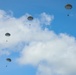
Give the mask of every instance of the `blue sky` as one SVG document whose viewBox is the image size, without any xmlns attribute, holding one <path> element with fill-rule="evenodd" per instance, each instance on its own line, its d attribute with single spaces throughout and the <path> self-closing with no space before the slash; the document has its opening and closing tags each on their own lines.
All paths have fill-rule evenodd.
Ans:
<svg viewBox="0 0 76 75">
<path fill-rule="evenodd" d="M 76 29 L 76 0 L 6 0 L 0 0 L 0 39 L 1 37 L 0 44 L 0 74 L 3 75 L 76 75 L 76 62 L 75 64 L 76 58 L 75 60 L 76 54 L 76 31 L 75 33 Z M 67 10 L 66 11 L 65 6 L 67 3 L 72 4 L 73 8 L 71 10 Z M 27 18 L 30 14 L 31 15 L 34 17 L 33 21 L 28 21 Z M 4 34 L 7 32 L 8 32 L 12 35 L 10 37 L 6 37 Z M 6 61 L 6 57 L 7 59 L 8 57 L 12 59 L 12 61 L 10 62 Z M 5 40 L 8 40 L 8 42 L 5 42 Z M 69 14 L 69 16 L 66 15 Z M 31 26 L 28 25 L 31 24 Z M 44 31 L 43 29 L 44 27 Z M 7 64 L 7 68 L 6 66 Z"/>
</svg>

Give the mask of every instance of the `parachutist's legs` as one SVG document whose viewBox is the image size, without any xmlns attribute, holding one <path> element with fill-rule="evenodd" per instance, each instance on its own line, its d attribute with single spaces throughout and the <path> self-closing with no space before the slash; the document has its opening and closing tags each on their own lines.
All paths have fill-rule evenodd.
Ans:
<svg viewBox="0 0 76 75">
<path fill-rule="evenodd" d="M 5 41 L 8 42 L 8 40 Z"/>
<path fill-rule="evenodd" d="M 7 68 L 7 65 L 6 66 Z"/>
</svg>

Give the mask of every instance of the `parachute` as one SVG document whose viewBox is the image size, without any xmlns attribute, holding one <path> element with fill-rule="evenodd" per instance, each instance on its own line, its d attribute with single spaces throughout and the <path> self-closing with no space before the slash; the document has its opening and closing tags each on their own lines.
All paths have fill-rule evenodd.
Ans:
<svg viewBox="0 0 76 75">
<path fill-rule="evenodd" d="M 70 4 L 68 4 L 64 6 L 66 7 L 64 8 L 68 9 L 72 9 L 72 5 Z"/>
<path fill-rule="evenodd" d="M 13 61 L 9 58 L 7 58 L 6 61 L 10 62 Z"/>
<path fill-rule="evenodd" d="M 34 20 L 33 19 L 32 15 L 31 17 L 30 15 L 27 19 L 30 21 Z"/>
<path fill-rule="evenodd" d="M 72 9 L 72 5 L 70 4 L 66 4 L 65 7 L 67 10 L 71 10 Z M 70 16 L 70 14 L 67 14 L 67 16 Z"/>
<path fill-rule="evenodd" d="M 8 62 L 9 62 L 13 61 L 9 58 L 6 58 L 7 63 Z M 6 66 L 7 68 L 7 65 Z"/>
<path fill-rule="evenodd" d="M 9 33 L 5 33 L 5 37 L 6 36 L 8 37 L 12 35 Z"/>
<path fill-rule="evenodd" d="M 6 38 L 7 37 L 10 37 L 12 35 L 9 33 L 5 33 Z M 8 40 L 5 41 L 8 42 Z"/>
</svg>

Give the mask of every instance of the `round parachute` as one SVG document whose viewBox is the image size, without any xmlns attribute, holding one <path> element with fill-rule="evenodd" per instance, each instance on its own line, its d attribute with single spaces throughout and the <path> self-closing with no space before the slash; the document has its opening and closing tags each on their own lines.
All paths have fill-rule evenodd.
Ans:
<svg viewBox="0 0 76 75">
<path fill-rule="evenodd" d="M 8 37 L 12 35 L 9 33 L 5 33 L 5 36 L 9 36 Z"/>
<path fill-rule="evenodd" d="M 5 59 L 9 62 L 13 61 L 9 58 Z"/>
<path fill-rule="evenodd" d="M 33 21 L 33 17 L 31 16 L 30 15 L 27 19 L 31 21 L 32 19 Z"/>
<path fill-rule="evenodd" d="M 72 5 L 70 4 L 68 4 L 64 6 L 66 7 L 64 8 L 68 9 L 72 9 Z"/>
</svg>

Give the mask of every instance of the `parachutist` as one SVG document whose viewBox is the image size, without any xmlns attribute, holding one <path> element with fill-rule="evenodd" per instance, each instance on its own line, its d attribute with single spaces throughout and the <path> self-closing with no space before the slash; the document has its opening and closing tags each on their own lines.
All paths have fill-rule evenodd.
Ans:
<svg viewBox="0 0 76 75">
<path fill-rule="evenodd" d="M 69 16 L 69 14 L 66 15 Z"/>
<path fill-rule="evenodd" d="M 6 66 L 7 68 L 7 65 Z"/>
</svg>

